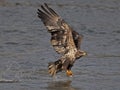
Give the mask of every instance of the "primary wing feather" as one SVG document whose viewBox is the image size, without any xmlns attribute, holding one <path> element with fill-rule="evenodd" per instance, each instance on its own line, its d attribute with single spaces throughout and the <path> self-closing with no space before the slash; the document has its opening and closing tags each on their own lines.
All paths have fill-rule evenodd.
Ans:
<svg viewBox="0 0 120 90">
<path fill-rule="evenodd" d="M 72 30 L 66 22 L 52 9 L 50 7 L 49 8 L 47 4 L 44 4 L 44 7 L 42 4 L 41 7 L 42 10 L 38 9 L 38 16 L 42 21 L 47 28 L 50 33 L 51 33 L 51 43 L 56 51 L 58 53 L 63 54 L 67 52 L 68 52 L 69 49 L 73 47 L 75 47 L 73 40 L 72 34 Z"/>
</svg>

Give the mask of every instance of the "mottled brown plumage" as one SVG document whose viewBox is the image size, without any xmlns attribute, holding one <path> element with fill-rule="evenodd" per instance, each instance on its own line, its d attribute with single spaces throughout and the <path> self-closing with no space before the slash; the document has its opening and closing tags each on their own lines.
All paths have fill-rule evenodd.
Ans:
<svg viewBox="0 0 120 90">
<path fill-rule="evenodd" d="M 59 58 L 58 60 L 54 62 L 50 62 L 48 66 L 49 72 L 51 76 L 55 76 L 57 72 L 64 70 L 66 71 L 67 76 L 71 76 L 72 75 L 71 68 L 76 59 L 78 59 L 83 56 L 86 55 L 86 52 L 85 52 L 81 50 L 80 51 L 80 47 L 82 36 L 83 35 L 80 35 L 69 26 L 56 12 L 45 3 L 44 5 L 41 5 L 41 9 L 42 10 L 38 9 L 38 16 L 44 24 L 48 30 L 51 35 L 51 43 L 55 50 L 58 54 L 61 54 L 60 60 Z"/>
</svg>

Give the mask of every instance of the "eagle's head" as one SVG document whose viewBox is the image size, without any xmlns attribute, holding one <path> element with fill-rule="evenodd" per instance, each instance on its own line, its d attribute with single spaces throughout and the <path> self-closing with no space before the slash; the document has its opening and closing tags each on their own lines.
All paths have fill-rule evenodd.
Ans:
<svg viewBox="0 0 120 90">
<path fill-rule="evenodd" d="M 87 54 L 87 52 L 79 50 L 80 51 L 77 51 L 75 55 L 76 59 L 78 59 L 83 56 L 86 56 Z"/>
</svg>

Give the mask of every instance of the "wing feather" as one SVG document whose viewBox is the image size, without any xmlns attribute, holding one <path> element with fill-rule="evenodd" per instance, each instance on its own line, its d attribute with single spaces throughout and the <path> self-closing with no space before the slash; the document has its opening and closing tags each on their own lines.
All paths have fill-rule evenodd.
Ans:
<svg viewBox="0 0 120 90">
<path fill-rule="evenodd" d="M 81 42 L 83 37 L 83 35 L 81 35 L 75 31 L 73 30 L 72 32 L 73 38 L 75 45 L 78 50 L 80 49 Z"/>
<path fill-rule="evenodd" d="M 47 9 L 55 16 L 59 17 L 59 16 L 52 8 L 48 7 L 49 6 L 45 3 L 44 3 Z"/>
<path fill-rule="evenodd" d="M 43 7 L 43 5 L 41 5 L 41 9 L 42 10 L 38 9 L 38 16 L 47 28 L 48 30 L 51 34 L 51 43 L 53 46 L 56 52 L 60 54 L 63 54 L 67 52 L 72 48 L 80 48 L 77 46 L 79 41 L 77 37 L 77 40 L 76 38 L 78 34 L 76 34 L 77 32 L 74 34 L 73 30 L 71 28 L 58 14 L 51 8 L 45 3 Z"/>
</svg>

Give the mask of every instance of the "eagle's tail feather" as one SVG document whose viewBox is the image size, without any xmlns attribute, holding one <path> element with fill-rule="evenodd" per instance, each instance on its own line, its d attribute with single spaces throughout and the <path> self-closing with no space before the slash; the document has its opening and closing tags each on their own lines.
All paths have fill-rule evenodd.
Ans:
<svg viewBox="0 0 120 90">
<path fill-rule="evenodd" d="M 57 72 L 61 71 L 62 69 L 62 61 L 60 60 L 58 60 L 54 62 L 50 62 L 48 65 L 48 71 L 51 76 L 55 76 Z"/>
</svg>

